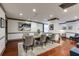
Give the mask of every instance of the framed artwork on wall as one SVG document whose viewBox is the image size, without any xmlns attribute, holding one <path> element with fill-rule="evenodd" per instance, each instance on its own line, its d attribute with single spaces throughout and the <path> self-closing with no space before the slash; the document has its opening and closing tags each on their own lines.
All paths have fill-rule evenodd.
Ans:
<svg viewBox="0 0 79 59">
<path fill-rule="evenodd" d="M 72 30 L 72 26 L 68 26 L 68 30 Z"/>
<path fill-rule="evenodd" d="M 49 30 L 54 30 L 54 24 L 50 24 L 49 26 Z"/>
<path fill-rule="evenodd" d="M 0 28 L 4 28 L 5 26 L 5 21 L 1 16 L 0 18 Z"/>
<path fill-rule="evenodd" d="M 61 28 L 64 30 L 68 29 L 64 26 Z"/>
<path fill-rule="evenodd" d="M 19 22 L 18 25 L 18 30 L 21 31 L 25 30 L 30 31 L 31 29 L 31 23 L 27 23 Z"/>
</svg>

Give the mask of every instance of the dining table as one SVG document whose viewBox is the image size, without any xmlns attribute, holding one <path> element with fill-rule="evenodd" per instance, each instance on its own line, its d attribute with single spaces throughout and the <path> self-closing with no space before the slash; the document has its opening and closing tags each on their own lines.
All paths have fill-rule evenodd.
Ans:
<svg viewBox="0 0 79 59">
<path fill-rule="evenodd" d="M 33 37 L 35 40 L 40 41 L 40 39 L 41 35 L 34 35 Z M 46 43 L 49 39 L 50 41 L 50 35 L 46 35 Z"/>
<path fill-rule="evenodd" d="M 32 37 L 36 40 L 40 40 L 41 35 L 35 35 Z"/>
</svg>

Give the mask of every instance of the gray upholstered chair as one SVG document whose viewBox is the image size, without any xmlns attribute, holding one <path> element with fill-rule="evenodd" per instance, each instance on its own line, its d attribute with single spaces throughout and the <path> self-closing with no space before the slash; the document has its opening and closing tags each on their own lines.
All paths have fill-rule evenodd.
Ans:
<svg viewBox="0 0 79 59">
<path fill-rule="evenodd" d="M 50 41 L 52 41 L 52 45 L 55 39 L 55 34 L 52 34 L 50 37 Z"/>
<path fill-rule="evenodd" d="M 46 46 L 46 35 L 44 34 L 42 34 L 40 38 L 40 45 L 44 46 L 43 45 L 44 43 Z"/>
<path fill-rule="evenodd" d="M 25 39 L 25 36 L 29 36 L 29 33 L 25 32 L 24 31 L 22 38 Z"/>
<path fill-rule="evenodd" d="M 27 49 L 31 47 L 32 51 L 33 49 L 34 41 L 33 36 L 25 36 L 25 38 L 23 42 L 23 46 L 26 52 L 27 52 Z"/>
</svg>

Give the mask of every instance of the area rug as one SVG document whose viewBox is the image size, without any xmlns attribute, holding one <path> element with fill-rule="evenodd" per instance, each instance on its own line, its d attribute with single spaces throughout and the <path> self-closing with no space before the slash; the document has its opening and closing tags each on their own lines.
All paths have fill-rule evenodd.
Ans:
<svg viewBox="0 0 79 59">
<path fill-rule="evenodd" d="M 60 43 L 61 44 L 55 43 L 51 44 L 53 43 L 47 43 L 45 47 L 45 44 L 43 47 L 41 46 L 34 47 L 32 51 L 30 48 L 27 52 L 27 54 L 23 48 L 23 42 L 19 42 L 21 43 L 18 43 L 18 56 L 36 56 L 51 49 L 58 47 L 58 46 L 62 44 Z"/>
</svg>

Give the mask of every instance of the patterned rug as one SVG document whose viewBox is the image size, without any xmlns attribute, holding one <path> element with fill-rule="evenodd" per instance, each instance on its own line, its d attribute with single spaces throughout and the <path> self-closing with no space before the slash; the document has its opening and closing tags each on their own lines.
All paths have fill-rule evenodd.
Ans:
<svg viewBox="0 0 79 59">
<path fill-rule="evenodd" d="M 63 43 L 57 44 L 59 43 L 52 43 L 54 44 L 50 43 L 47 43 L 45 47 L 45 44 L 43 47 L 41 46 L 34 47 L 32 51 L 31 49 L 27 50 L 27 53 L 26 53 L 23 47 L 23 42 L 19 42 L 21 43 L 18 43 L 18 56 L 36 56 L 51 49 L 54 48 L 55 48 L 62 44 Z"/>
</svg>

